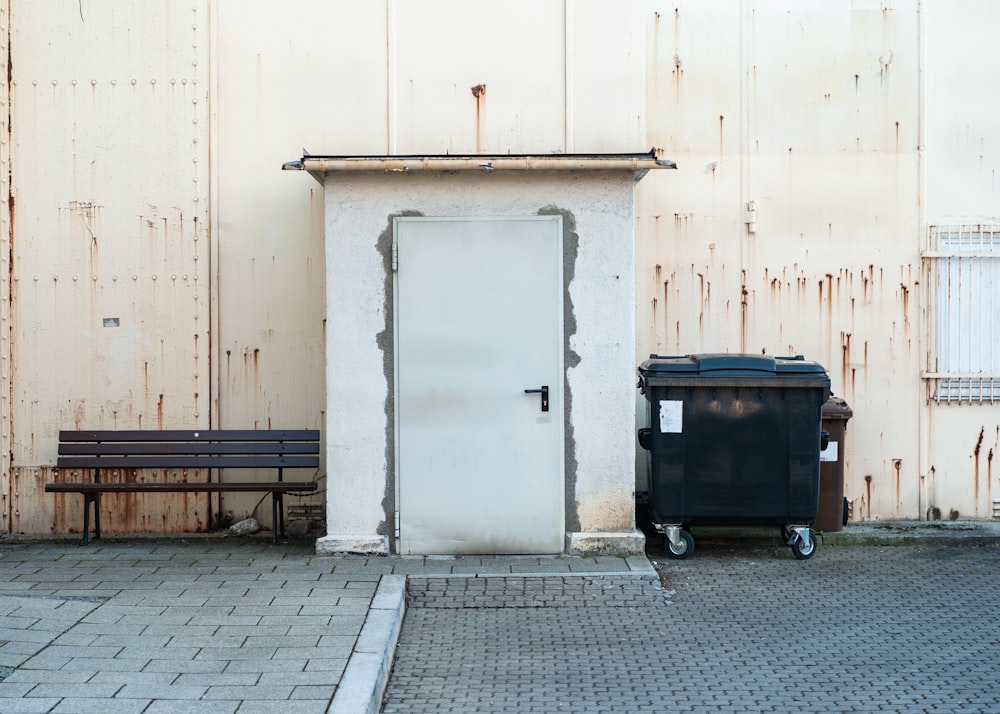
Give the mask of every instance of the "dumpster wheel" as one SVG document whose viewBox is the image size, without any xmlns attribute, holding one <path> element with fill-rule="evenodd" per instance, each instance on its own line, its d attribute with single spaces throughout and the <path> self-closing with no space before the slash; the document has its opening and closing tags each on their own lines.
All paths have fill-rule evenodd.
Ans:
<svg viewBox="0 0 1000 714">
<path fill-rule="evenodd" d="M 790 528 L 790 534 L 789 545 L 795 558 L 801 560 L 809 559 L 816 551 L 818 544 L 815 534 L 809 528 Z"/>
<path fill-rule="evenodd" d="M 694 550 L 694 539 L 690 532 L 681 528 L 672 528 L 673 533 L 669 532 L 665 538 L 665 543 L 667 552 L 672 559 L 686 559 L 690 557 Z M 673 540 L 670 535 L 674 536 Z"/>
</svg>

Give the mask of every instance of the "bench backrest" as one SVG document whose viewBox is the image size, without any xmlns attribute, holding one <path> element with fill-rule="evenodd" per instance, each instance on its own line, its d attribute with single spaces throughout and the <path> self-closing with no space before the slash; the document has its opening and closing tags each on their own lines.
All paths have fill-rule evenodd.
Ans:
<svg viewBox="0 0 1000 714">
<path fill-rule="evenodd" d="M 319 430 L 136 430 L 132 431 L 60 431 L 57 465 L 61 469 L 114 468 L 314 468 L 319 466 Z"/>
</svg>

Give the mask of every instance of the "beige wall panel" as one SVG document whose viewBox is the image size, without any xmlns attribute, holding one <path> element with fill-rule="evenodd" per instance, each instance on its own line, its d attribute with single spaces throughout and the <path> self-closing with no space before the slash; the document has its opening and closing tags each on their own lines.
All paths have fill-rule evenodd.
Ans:
<svg viewBox="0 0 1000 714">
<path fill-rule="evenodd" d="M 565 30 L 563 3 L 531 0 L 491 0 L 473 3 L 462 0 L 434 0 L 415 2 L 389 0 L 390 68 L 392 136 L 388 153 L 548 153 L 566 151 L 565 120 L 566 93 Z M 575 151 L 593 150 L 577 145 Z"/>
<path fill-rule="evenodd" d="M 926 512 L 920 516 L 929 519 L 979 519 L 1000 518 L 1000 468 L 994 463 L 1000 453 L 1000 423 L 996 406 L 959 404 L 936 405 L 931 411 L 929 428 L 931 461 L 926 474 Z"/>
<path fill-rule="evenodd" d="M 914 153 L 891 160 L 877 153 L 828 156 L 819 168 L 810 160 L 789 161 L 782 156 L 758 160 L 754 168 L 763 186 L 786 186 L 785 191 L 757 204 L 756 233 L 749 237 L 744 250 L 747 269 L 747 351 L 783 354 L 803 354 L 827 366 L 834 393 L 846 399 L 854 411 L 847 441 L 846 489 L 852 501 L 860 499 L 854 517 L 917 517 L 919 508 L 919 412 L 924 394 L 918 377 L 921 361 L 918 303 L 921 278 L 919 255 L 914 242 L 899 239 L 919 235 L 915 206 L 917 159 Z M 845 182 L 840 187 L 828 185 L 831 177 L 845 177 L 856 171 L 859 177 L 877 175 L 881 180 Z M 825 196 L 836 205 L 820 207 L 809 197 Z"/>
<path fill-rule="evenodd" d="M 990 0 L 957 0 L 947 3 L 924 3 L 926 26 L 926 210 L 924 218 L 928 224 L 1000 223 L 1000 127 L 995 120 L 997 101 L 996 87 L 1000 86 L 1000 65 L 995 60 L 995 29 L 1000 21 L 1000 5 Z M 1000 470 L 993 465 L 1000 450 L 1000 410 L 994 403 L 938 403 L 928 398 L 925 514 L 925 518 L 1000 518 Z M 927 329 L 933 335 L 936 317 L 934 296 L 929 301 Z M 994 334 L 1000 333 L 1000 311 L 993 312 Z M 934 351 L 929 352 L 928 365 L 933 366 Z"/>
<path fill-rule="evenodd" d="M 1000 221 L 1000 127 L 996 120 L 998 101 L 996 88 L 1000 86 L 1000 63 L 996 62 L 996 29 L 1000 24 L 1000 4 L 992 0 L 952 0 L 946 3 L 926 2 L 926 100 L 927 164 L 926 181 L 927 219 L 932 223 L 952 223 L 980 219 Z"/>
<path fill-rule="evenodd" d="M 133 2 L 13 2 L 12 68 L 13 286 L 13 483 L 18 484 L 19 513 L 45 512 L 53 503 L 34 480 L 33 468 L 54 465 L 58 429 L 129 428 L 175 428 L 206 426 L 209 418 L 207 167 L 207 11 L 201 3 Z M 123 514 L 108 521 L 108 530 L 136 530 L 143 521 Z M 199 521 L 197 516 L 174 511 L 169 526 L 187 529 Z M 159 515 L 157 497 L 148 497 L 144 508 Z M 14 519 L 13 531 L 30 527 Z"/>
<path fill-rule="evenodd" d="M 861 5 L 848 12 L 828 4 L 757 5 L 749 19 L 747 200 L 755 201 L 756 233 L 747 233 L 743 261 L 747 275 L 747 352 L 801 353 L 828 366 L 834 393 L 846 399 L 854 411 L 847 441 L 845 487 L 855 519 L 917 517 L 920 511 L 919 414 L 922 392 L 918 377 L 921 364 L 918 159 L 919 75 L 918 19 L 914 6 L 893 10 L 875 4 Z"/>
<path fill-rule="evenodd" d="M 316 153 L 385 153 L 387 140 L 386 15 L 384 3 L 330 2 L 322 0 L 289 4 L 219 0 L 215 17 L 216 38 L 214 163 L 217 200 L 214 207 L 217 242 L 217 425 L 222 428 L 323 428 L 325 411 L 323 197 L 322 186 L 306 174 L 280 171 L 282 163 L 300 157 L 304 149 Z M 225 494 L 222 510 L 236 520 L 250 514 L 270 526 L 270 502 L 252 494 Z M 288 506 L 307 506 L 322 518 L 324 493 L 284 499 Z M 317 35 L 337 39 L 317 44 Z"/>
<path fill-rule="evenodd" d="M 565 24 L 567 141 L 564 150 L 571 153 L 616 153 L 651 149 L 645 126 L 645 98 L 646 42 L 652 15 L 641 3 L 610 3 L 606 0 L 577 0 L 565 4 L 566 17 Z"/>
<path fill-rule="evenodd" d="M 646 125 L 650 144 L 664 149 L 666 157 L 676 160 L 693 152 L 697 161 L 708 159 L 705 163 L 699 163 L 696 169 L 709 168 L 708 164 L 725 160 L 731 177 L 739 177 L 742 103 L 741 96 L 743 57 L 739 3 L 707 3 L 696 0 L 685 0 L 669 4 L 649 3 L 646 22 L 649 29 L 646 75 Z M 682 165 L 694 170 L 689 161 Z"/>
<path fill-rule="evenodd" d="M 741 302 L 740 241 L 742 232 L 738 176 L 727 175 L 724 169 L 702 170 L 716 155 L 680 154 L 676 159 L 680 167 L 677 171 L 656 172 L 646 177 L 637 188 L 637 338 L 640 342 L 636 357 L 643 360 L 650 354 L 684 354 L 700 351 L 739 351 L 741 335 Z"/>
<path fill-rule="evenodd" d="M 849 429 L 846 491 L 855 504 L 855 518 L 917 517 L 920 499 L 919 431 L 917 418 L 923 393 L 920 383 L 919 252 L 917 125 L 919 97 L 916 68 L 918 49 L 916 14 L 863 5 L 851 11 L 821 3 L 758 3 L 741 10 L 739 4 L 680 3 L 657 18 L 650 50 L 647 126 L 681 169 L 649 178 L 638 190 L 638 360 L 653 352 L 672 354 L 711 351 L 802 354 L 827 366 L 835 393 L 847 399 L 856 413 Z M 755 202 L 755 233 L 746 229 L 746 202 Z M 901 58 L 906 71 L 893 73 Z"/>
<path fill-rule="evenodd" d="M 907 152 L 917 150 L 919 73 L 918 18 L 915 3 L 860 2 L 849 5 L 813 0 L 806 2 L 758 2 L 750 5 L 744 40 L 748 52 L 747 91 L 750 150 L 765 153 L 792 152 L 831 153 L 848 151 Z"/>
<path fill-rule="evenodd" d="M 12 490 L 11 483 L 11 374 L 12 370 L 10 334 L 11 328 L 11 307 L 9 298 L 5 297 L 0 300 L 0 532 L 9 532 Z M 10 87 L 8 82 L 0 82 L 0 192 L 9 197 L 11 193 L 10 172 Z M 11 293 L 11 224 L 10 203 L 0 201 L 0 294 L 8 297 Z M 0 7 L 0 52 L 9 57 L 9 4 Z"/>
</svg>

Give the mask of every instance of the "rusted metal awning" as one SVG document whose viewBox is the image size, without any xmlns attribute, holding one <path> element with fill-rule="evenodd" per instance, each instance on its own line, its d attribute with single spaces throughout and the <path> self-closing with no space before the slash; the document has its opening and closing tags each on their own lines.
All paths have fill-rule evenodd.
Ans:
<svg viewBox="0 0 1000 714">
<path fill-rule="evenodd" d="M 320 180 L 325 173 L 346 171 L 391 172 L 440 171 L 479 171 L 483 172 L 504 171 L 632 171 L 637 181 L 651 169 L 677 169 L 674 161 L 659 158 L 660 151 L 655 148 L 646 153 L 597 154 L 497 155 L 397 155 L 375 156 L 341 156 L 304 154 L 302 158 L 283 164 L 282 170 L 305 170 Z"/>
</svg>

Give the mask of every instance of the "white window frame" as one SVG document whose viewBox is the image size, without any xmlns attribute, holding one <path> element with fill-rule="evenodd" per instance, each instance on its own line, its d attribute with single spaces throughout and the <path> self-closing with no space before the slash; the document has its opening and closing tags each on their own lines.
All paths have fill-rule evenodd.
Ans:
<svg viewBox="0 0 1000 714">
<path fill-rule="evenodd" d="M 923 254 L 932 291 L 930 328 L 932 348 L 925 377 L 934 381 L 933 398 L 940 402 L 992 404 L 1000 400 L 1000 223 L 993 224 L 937 225 L 930 226 L 929 239 L 930 249 Z"/>
</svg>

